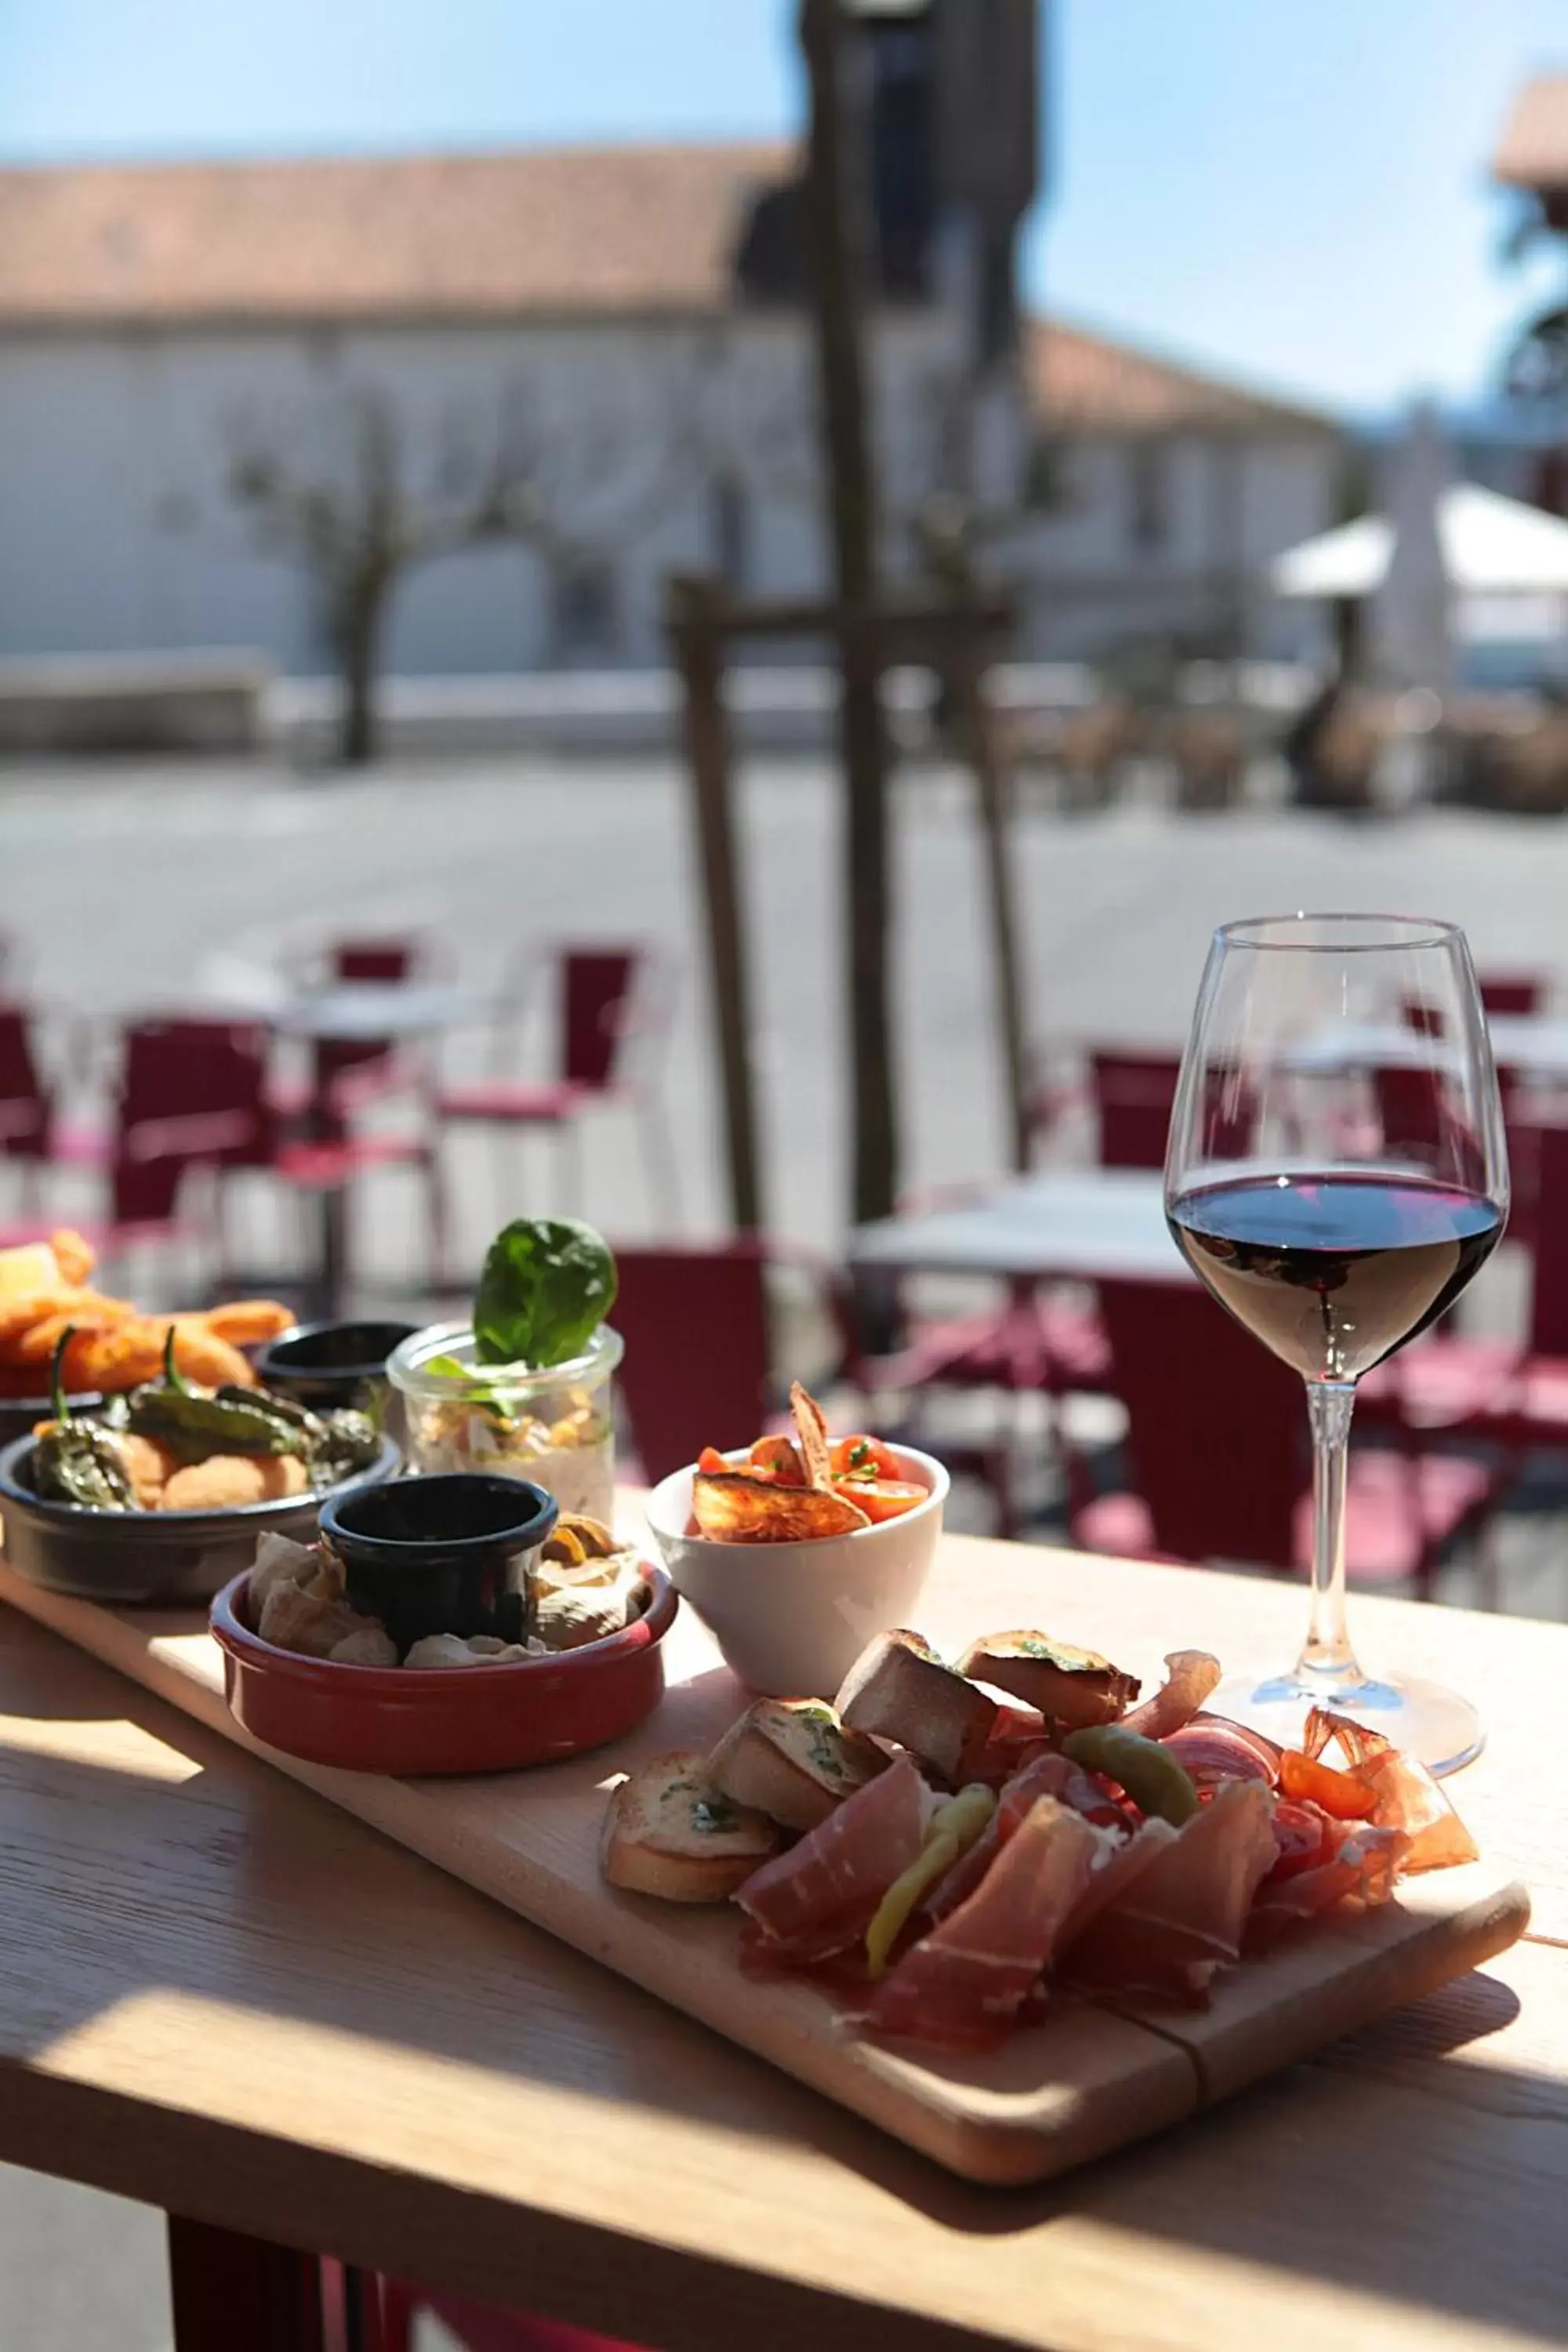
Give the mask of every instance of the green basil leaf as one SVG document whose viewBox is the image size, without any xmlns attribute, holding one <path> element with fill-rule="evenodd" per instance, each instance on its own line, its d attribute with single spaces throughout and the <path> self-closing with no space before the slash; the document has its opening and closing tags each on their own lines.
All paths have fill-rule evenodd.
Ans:
<svg viewBox="0 0 1568 2352">
<path fill-rule="evenodd" d="M 579 1355 L 613 1307 L 616 1292 L 616 1264 L 607 1244 L 593 1228 L 574 1219 L 521 1219 L 512 1222 L 493 1240 L 486 1257 L 474 1305 L 475 1358 L 482 1364 L 523 1363 L 536 1369 L 551 1367 Z"/>
</svg>

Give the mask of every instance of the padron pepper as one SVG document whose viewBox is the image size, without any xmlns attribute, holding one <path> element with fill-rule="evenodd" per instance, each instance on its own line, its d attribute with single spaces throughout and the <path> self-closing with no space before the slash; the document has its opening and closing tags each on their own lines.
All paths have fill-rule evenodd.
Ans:
<svg viewBox="0 0 1568 2352">
<path fill-rule="evenodd" d="M 304 1433 L 262 1408 L 249 1391 L 231 1390 L 226 1396 L 207 1393 L 188 1386 L 174 1360 L 175 1328 L 171 1324 L 166 1336 L 163 1383 L 145 1385 L 132 1393 L 128 1409 L 127 1424 L 133 1432 L 159 1439 L 178 1453 L 197 1459 L 216 1452 L 271 1455 L 292 1454 L 303 1457 L 310 1451 Z"/>
<path fill-rule="evenodd" d="M 66 1396 L 63 1373 L 64 1358 L 76 1327 L 65 1329 L 56 1346 L 51 1372 L 52 1421 L 37 1438 L 34 1462 L 34 1482 L 43 1498 L 64 1501 L 90 1509 L 122 1510 L 139 1507 L 128 1467 L 110 1433 L 86 1418 L 71 1419 Z"/>
<path fill-rule="evenodd" d="M 1174 1755 L 1160 1743 L 1114 1724 L 1082 1728 L 1070 1734 L 1062 1743 L 1063 1753 L 1074 1762 L 1117 1783 L 1145 1815 L 1160 1817 L 1178 1828 L 1196 1813 L 1199 1801 L 1194 1782 Z"/>
</svg>

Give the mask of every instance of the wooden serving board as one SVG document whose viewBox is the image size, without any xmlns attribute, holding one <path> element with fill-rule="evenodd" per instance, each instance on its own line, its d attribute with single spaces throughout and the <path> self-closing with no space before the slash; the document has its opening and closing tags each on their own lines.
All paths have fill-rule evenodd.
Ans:
<svg viewBox="0 0 1568 2352">
<path fill-rule="evenodd" d="M 708 1747 L 740 1711 L 744 1698 L 693 1613 L 684 1609 L 666 1645 L 670 1686 L 662 1706 L 633 1737 L 591 1757 L 499 1779 L 399 1780 L 305 1764 L 248 1739 L 224 1703 L 221 1656 L 197 1617 L 102 1607 L 39 1591 L 0 1564 L 0 1597 L 421 1855 L 967 2178 L 996 2184 L 1043 2179 L 1164 2126 L 1479 1964 L 1516 1940 L 1529 1921 L 1528 1895 L 1508 1873 L 1482 1863 L 1408 1881 L 1396 1902 L 1372 1914 L 1331 1918 L 1219 1980 L 1212 2011 L 1195 2017 L 1111 2011 L 1067 1998 L 1001 2051 L 978 2058 L 900 2052 L 856 2039 L 810 1983 L 760 1983 L 740 1973 L 734 1912 L 684 1909 L 606 1888 L 597 1871 L 597 1842 L 608 1783 L 642 1759 L 670 1748 Z M 1115 1625 L 1092 1625 L 1072 1556 L 949 1540 L 924 1615 L 931 1636 L 948 1645 L 996 1623 L 1047 1622 L 1066 1640 L 1110 1642 Z M 1153 1675 L 1160 1656 L 1115 1640 L 1119 1660 Z M 997 1570 L 981 1592 L 972 1570 L 980 1554 Z"/>
</svg>

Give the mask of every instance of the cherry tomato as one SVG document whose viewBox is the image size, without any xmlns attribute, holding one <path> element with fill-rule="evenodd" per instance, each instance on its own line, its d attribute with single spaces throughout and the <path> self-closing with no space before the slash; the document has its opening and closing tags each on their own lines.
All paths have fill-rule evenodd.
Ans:
<svg viewBox="0 0 1568 2352">
<path fill-rule="evenodd" d="M 890 1450 L 879 1440 L 865 1434 L 855 1434 L 837 1441 L 830 1450 L 830 1469 L 835 1479 L 847 1482 L 873 1481 L 899 1482 L 899 1466 Z"/>
<path fill-rule="evenodd" d="M 718 1475 L 727 1472 L 731 1466 L 722 1454 L 713 1446 L 705 1446 L 699 1458 L 698 1468 L 700 1473 L 708 1475 Z"/>
<path fill-rule="evenodd" d="M 1286 1798 L 1310 1801 L 1327 1813 L 1340 1820 L 1368 1819 L 1377 1807 L 1376 1792 L 1365 1788 L 1350 1774 L 1310 1759 L 1300 1751 L 1287 1750 L 1281 1759 L 1279 1786 Z"/>
<path fill-rule="evenodd" d="M 1333 1859 L 1335 1843 L 1330 1823 L 1321 1811 L 1313 1805 L 1279 1798 L 1274 1807 L 1273 1826 L 1279 1855 L 1268 1876 L 1277 1883 Z"/>
<path fill-rule="evenodd" d="M 893 1480 L 866 1481 L 858 1477 L 835 1480 L 875 1524 L 895 1517 L 914 1508 L 928 1499 L 927 1489 L 917 1485 Z"/>
<path fill-rule="evenodd" d="M 793 1442 L 782 1435 L 760 1437 L 749 1450 L 749 1465 L 754 1474 L 773 1477 L 778 1484 L 803 1487 L 805 1484 L 805 1475 L 799 1454 Z"/>
</svg>

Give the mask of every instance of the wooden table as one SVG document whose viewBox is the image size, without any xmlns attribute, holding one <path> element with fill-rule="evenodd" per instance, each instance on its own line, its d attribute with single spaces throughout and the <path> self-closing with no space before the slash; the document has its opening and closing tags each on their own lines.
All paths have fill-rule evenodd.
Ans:
<svg viewBox="0 0 1568 2352">
<path fill-rule="evenodd" d="M 854 1275 L 921 1272 L 1043 1279 L 1194 1278 L 1170 1235 L 1164 1218 L 1163 1177 L 1157 1171 L 1049 1171 L 983 1188 L 950 1204 L 861 1225 L 851 1235 L 847 1255 Z"/>
<path fill-rule="evenodd" d="M 1043 2189 L 971 2189 L 453 1883 L 10 1612 L 0 1610 L 0 2155 L 190 2216 L 688 2352 L 839 2352 L 1008 2345 L 1074 2352 L 1322 2352 L 1560 2343 L 1568 2303 L 1568 1793 L 1557 1727 L 1568 1676 L 1568 1629 L 1357 1597 L 1356 1625 L 1368 1654 L 1459 1678 L 1489 1714 L 1491 1748 L 1452 1788 L 1489 1855 L 1521 1868 L 1537 1897 L 1533 1939 L 1466 1980 L 1167 2136 Z M 942 1608 L 998 1604 L 1004 1622 L 1089 1628 L 1136 1665 L 1182 1640 L 1208 1642 L 1235 1662 L 1287 1653 L 1300 1627 L 1296 1588 L 952 1538 L 944 1550 Z"/>
</svg>

